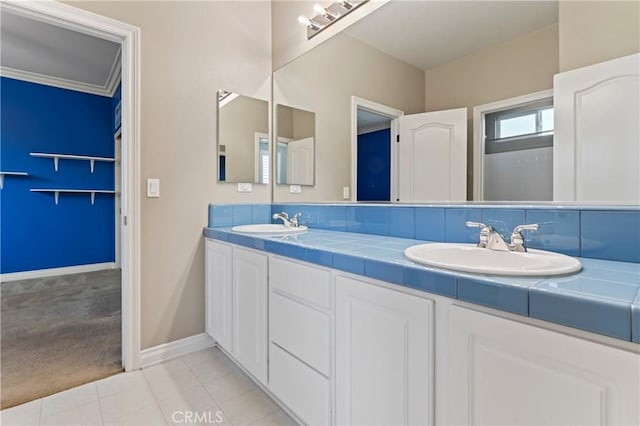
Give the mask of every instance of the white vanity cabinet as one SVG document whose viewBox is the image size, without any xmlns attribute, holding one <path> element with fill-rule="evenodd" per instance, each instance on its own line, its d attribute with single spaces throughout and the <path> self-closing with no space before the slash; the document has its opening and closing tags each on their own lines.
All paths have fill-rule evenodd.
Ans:
<svg viewBox="0 0 640 426">
<path fill-rule="evenodd" d="M 335 280 L 336 306 L 336 423 L 343 425 L 433 425 L 433 387 L 434 383 L 433 364 L 433 338 L 434 328 L 433 317 L 434 301 L 381 287 L 350 277 L 338 275 Z"/>
<path fill-rule="evenodd" d="M 262 383 L 266 384 L 267 372 L 267 255 L 260 252 L 206 239 L 206 329 L 219 346 L 229 353 L 249 372 Z"/>
<path fill-rule="evenodd" d="M 640 356 L 623 350 L 457 306 L 450 306 L 450 312 L 447 385 L 447 424 L 502 425 L 532 425 L 640 424 Z"/>
<path fill-rule="evenodd" d="M 332 423 L 331 408 L 332 346 L 332 329 L 331 274 L 329 270 L 276 257 L 271 257 L 269 267 L 269 389 L 302 420 L 307 424 L 316 425 L 328 425 Z"/>
<path fill-rule="evenodd" d="M 205 287 L 206 313 L 206 331 L 217 343 L 221 347 L 228 352 L 232 352 L 232 246 L 205 238 L 205 254 L 206 258 L 205 275 L 206 283 Z"/>
</svg>

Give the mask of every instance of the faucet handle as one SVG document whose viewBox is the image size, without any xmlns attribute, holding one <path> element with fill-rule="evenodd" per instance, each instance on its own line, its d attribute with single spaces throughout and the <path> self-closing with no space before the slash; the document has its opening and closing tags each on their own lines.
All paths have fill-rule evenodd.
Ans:
<svg viewBox="0 0 640 426">
<path fill-rule="evenodd" d="M 534 231 L 539 229 L 539 224 L 527 224 L 516 226 L 513 230 L 510 239 L 510 250 L 518 252 L 527 252 L 522 231 L 529 230 L 534 230 Z"/>
<path fill-rule="evenodd" d="M 480 228 L 480 234 L 479 238 L 478 247 L 482 248 L 486 248 L 489 242 L 491 236 L 493 232 L 493 228 L 489 225 L 483 224 L 485 223 L 468 221 L 464 224 L 468 227 Z"/>
<path fill-rule="evenodd" d="M 486 228 L 489 227 L 490 229 L 490 226 L 484 224 L 484 223 L 468 221 L 464 224 L 468 227 Z"/>
<path fill-rule="evenodd" d="M 284 218 L 288 220 L 289 218 L 288 213 L 284 211 L 280 213 L 274 213 L 272 216 L 273 219 Z"/>
<path fill-rule="evenodd" d="M 301 214 L 303 213 L 299 212 L 295 214 L 291 220 L 291 222 L 292 226 L 297 227 L 299 226 L 299 218 L 303 215 Z"/>
</svg>

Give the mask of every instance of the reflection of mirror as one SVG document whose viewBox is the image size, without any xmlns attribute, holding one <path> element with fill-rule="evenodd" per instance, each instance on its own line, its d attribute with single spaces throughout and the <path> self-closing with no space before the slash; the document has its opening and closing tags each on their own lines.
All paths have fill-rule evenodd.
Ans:
<svg viewBox="0 0 640 426">
<path fill-rule="evenodd" d="M 269 149 L 269 103 L 264 100 L 249 97 L 226 91 L 218 91 L 218 148 L 219 182 L 236 182 L 269 183 L 270 172 Z"/>
<path fill-rule="evenodd" d="M 276 160 L 276 183 L 294 185 L 314 185 L 315 154 L 315 113 L 278 104 L 276 113 L 277 121 L 276 131 L 277 135 Z"/>
<path fill-rule="evenodd" d="M 345 30 L 274 72 L 274 103 L 297 105 L 316 112 L 316 152 L 317 172 L 316 185 L 304 193 L 304 201 L 337 201 L 350 191 L 352 201 L 416 202 L 473 200 L 548 201 L 553 200 L 554 150 L 548 137 L 552 132 L 553 77 L 564 70 L 560 64 L 579 61 L 568 57 L 579 50 L 569 48 L 559 51 L 558 2 L 462 2 L 440 1 L 418 2 L 391 1 Z M 474 132 L 480 138 L 485 135 L 491 119 L 496 127 L 484 149 L 474 142 Z M 456 192 L 422 194 L 418 193 L 432 183 L 437 187 L 456 187 Z M 289 201 L 293 199 L 283 188 L 274 188 L 274 202 Z M 377 191 L 372 196 L 362 195 L 364 182 Z M 561 33 L 581 31 L 566 24 Z M 377 148 L 372 148 L 373 132 L 378 132 Z M 481 191 L 488 180 L 492 182 L 490 191 Z M 367 120 L 374 120 L 371 129 L 365 129 Z M 436 140 L 432 145 L 422 144 L 424 140 Z M 441 116 L 423 116 L 425 112 Z M 474 121 L 474 107 L 479 115 Z M 556 113 L 555 126 L 560 129 Z M 365 172 L 373 176 L 360 176 Z"/>
</svg>

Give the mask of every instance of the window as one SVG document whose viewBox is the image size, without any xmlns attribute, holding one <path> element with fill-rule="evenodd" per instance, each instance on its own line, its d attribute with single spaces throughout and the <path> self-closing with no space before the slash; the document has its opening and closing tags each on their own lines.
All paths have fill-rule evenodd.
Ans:
<svg viewBox="0 0 640 426">
<path fill-rule="evenodd" d="M 489 154 L 553 146 L 554 112 L 551 98 L 545 100 L 491 113 L 485 115 L 485 153 Z"/>
<path fill-rule="evenodd" d="M 265 138 L 259 138 L 259 164 L 258 162 L 259 170 L 259 183 L 263 183 L 268 184 L 270 176 L 269 159 L 269 140 Z"/>
</svg>

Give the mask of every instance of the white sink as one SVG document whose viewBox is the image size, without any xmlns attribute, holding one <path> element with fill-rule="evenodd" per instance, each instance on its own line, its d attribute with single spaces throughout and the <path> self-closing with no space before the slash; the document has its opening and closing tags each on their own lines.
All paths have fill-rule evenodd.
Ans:
<svg viewBox="0 0 640 426">
<path fill-rule="evenodd" d="M 307 231 L 308 227 L 303 225 L 296 227 L 286 227 L 282 224 L 253 224 L 247 225 L 234 226 L 231 230 L 236 232 L 256 234 L 267 235 L 283 235 L 296 234 L 301 233 Z"/>
<path fill-rule="evenodd" d="M 541 250 L 530 249 L 525 253 L 492 250 L 485 248 L 480 248 L 475 245 L 469 244 L 441 243 L 431 243 L 413 246 L 406 249 L 404 253 L 407 258 L 419 264 L 458 271 L 490 275 L 519 276 L 523 277 L 567 275 L 581 271 L 581 264 L 579 260 L 565 255 Z"/>
</svg>

